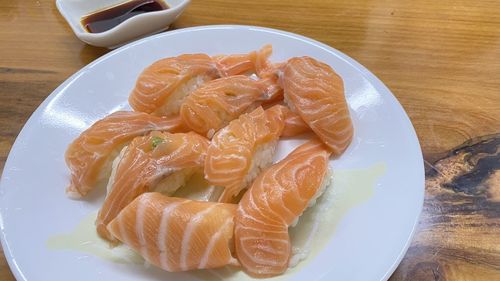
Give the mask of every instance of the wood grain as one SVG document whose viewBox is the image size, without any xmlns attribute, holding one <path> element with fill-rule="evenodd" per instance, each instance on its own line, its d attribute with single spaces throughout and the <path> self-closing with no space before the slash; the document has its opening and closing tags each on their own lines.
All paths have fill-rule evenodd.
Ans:
<svg viewBox="0 0 500 281">
<path fill-rule="evenodd" d="M 452 150 L 441 159 L 427 165 L 426 180 L 426 194 L 424 208 L 416 235 L 406 257 L 390 280 L 497 280 L 500 276 L 500 168 L 500 134 L 473 139 Z"/>
<path fill-rule="evenodd" d="M 305 1 L 219 1 L 194 1 L 172 28 L 212 24 L 245 24 L 272 27 L 297 33 L 316 39 L 334 47 L 354 58 L 371 70 L 392 90 L 409 115 L 416 129 L 427 164 L 427 187 L 423 213 L 413 242 L 406 256 L 390 280 L 500 280 L 500 174 L 498 162 L 500 119 L 500 19 L 498 12 L 500 1 L 430 1 L 374 1 L 321 0 Z M 57 11 L 54 1 L 0 1 L 0 169 L 2 169 L 8 153 L 18 133 L 29 116 L 46 96 L 71 74 L 109 50 L 84 45 L 73 34 Z M 0 257 L 0 280 L 14 280 L 4 259 Z"/>
</svg>

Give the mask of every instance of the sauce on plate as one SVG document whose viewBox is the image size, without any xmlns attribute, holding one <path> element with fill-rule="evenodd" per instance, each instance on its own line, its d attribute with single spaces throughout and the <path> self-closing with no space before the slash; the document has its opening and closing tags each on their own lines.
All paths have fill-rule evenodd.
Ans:
<svg viewBox="0 0 500 281">
<path fill-rule="evenodd" d="M 82 17 L 81 22 L 85 30 L 91 33 L 98 33 L 106 31 L 118 25 L 124 21 L 134 16 L 150 12 L 165 10 L 169 8 L 165 2 L 161 0 L 133 0 L 102 9 Z"/>
<path fill-rule="evenodd" d="M 370 200 L 375 194 L 379 179 L 387 173 L 387 163 L 379 162 L 364 168 L 350 169 L 334 169 L 331 183 L 314 206 L 305 210 L 295 227 L 290 228 L 289 234 L 293 246 L 292 250 L 293 254 L 291 264 L 296 266 L 288 269 L 283 275 L 273 277 L 272 281 L 285 281 L 291 278 L 301 270 L 327 247 L 333 237 L 340 222 L 350 210 Z M 95 230 L 95 221 L 97 212 L 92 212 L 67 233 L 53 235 L 46 241 L 46 247 L 50 250 L 72 250 L 82 253 L 82 258 L 89 254 L 112 262 L 126 264 L 135 264 L 139 266 L 129 269 L 138 272 L 142 269 L 144 261 L 142 257 L 123 244 L 110 249 L 108 242 L 99 237 Z M 222 268 L 192 271 L 185 273 L 200 279 L 211 281 L 221 280 L 228 281 L 255 281 L 263 279 L 253 279 L 238 268 L 227 266 Z M 206 186 L 203 176 L 198 175 L 196 179 L 191 180 L 185 185 L 186 190 L 176 193 L 176 195 L 189 197 L 194 200 L 206 200 L 205 195 L 199 185 Z M 197 190 L 188 196 L 187 190 Z M 163 272 L 165 276 L 171 273 Z"/>
</svg>

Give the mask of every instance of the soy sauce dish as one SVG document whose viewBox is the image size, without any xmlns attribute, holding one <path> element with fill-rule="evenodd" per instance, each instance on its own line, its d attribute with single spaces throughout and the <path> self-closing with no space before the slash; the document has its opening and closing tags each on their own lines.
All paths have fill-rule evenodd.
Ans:
<svg viewBox="0 0 500 281">
<path fill-rule="evenodd" d="M 177 19 L 190 2 L 189 0 L 56 0 L 56 5 L 59 11 L 68 23 L 77 37 L 85 43 L 95 46 L 113 48 L 134 40 L 168 29 L 169 25 Z"/>
</svg>

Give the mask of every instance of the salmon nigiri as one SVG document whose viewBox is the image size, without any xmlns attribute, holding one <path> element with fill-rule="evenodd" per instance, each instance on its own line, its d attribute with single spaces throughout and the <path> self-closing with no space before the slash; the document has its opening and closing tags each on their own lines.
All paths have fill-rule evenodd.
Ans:
<svg viewBox="0 0 500 281">
<path fill-rule="evenodd" d="M 184 271 L 188 270 L 214 268 L 229 265 L 238 265 L 237 260 L 231 255 L 234 250 L 233 235 L 234 224 L 233 220 L 236 208 L 234 204 L 193 201 L 186 199 L 168 197 L 161 194 L 152 192 L 143 194 L 137 198 L 124 209 L 120 213 L 108 226 L 109 232 L 144 257 L 146 261 L 170 272 Z"/>
<path fill-rule="evenodd" d="M 289 60 L 283 67 L 283 71 L 280 78 L 280 83 L 284 90 L 285 100 L 292 110 L 296 111 L 301 117 L 324 143 L 332 149 L 335 156 L 343 153 L 350 143 L 353 135 L 353 127 L 344 93 L 344 87 L 342 78 L 334 72 L 331 67 L 310 57 L 297 57 Z"/>
<path fill-rule="evenodd" d="M 219 56 L 211 57 L 205 54 L 186 54 L 175 57 L 166 58 L 157 61 L 148 67 L 141 73 L 129 98 L 129 102 L 133 109 L 137 111 L 141 111 L 158 115 L 175 115 L 179 113 L 180 106 L 186 97 L 205 82 L 222 77 L 240 74 L 254 71 L 254 62 L 259 53 L 254 51 L 247 54 L 237 55 Z"/>
<path fill-rule="evenodd" d="M 150 113 L 157 115 L 173 115 L 178 114 L 180 106 L 185 96 L 205 82 L 220 77 L 220 72 L 210 56 L 203 54 L 186 54 L 180 56 L 162 59 L 154 63 L 145 69 L 139 76 L 134 89 L 129 97 L 129 102 L 134 110 Z"/>
<path fill-rule="evenodd" d="M 235 218 L 235 244 L 236 256 L 246 272 L 255 277 L 269 277 L 283 273 L 288 267 L 291 254 L 291 246 L 288 231 L 288 227 L 295 224 L 299 217 L 308 206 L 313 205 L 328 184 L 329 180 L 328 164 L 330 153 L 330 149 L 317 139 L 313 139 L 298 147 L 285 158 L 267 169 L 257 178 L 238 204 L 238 209 Z"/>
<path fill-rule="evenodd" d="M 145 134 L 151 131 L 158 130 L 175 132 L 185 130 L 179 117 L 163 118 L 153 116 L 139 112 L 134 112 L 118 111 L 100 120 L 95 123 L 70 144 L 65 153 L 65 159 L 71 173 L 71 177 L 70 184 L 66 191 L 68 196 L 74 198 L 78 198 L 85 195 L 94 188 L 98 187 L 105 186 L 110 174 L 112 161 L 118 154 L 123 147 L 134 138 Z"/>
<path fill-rule="evenodd" d="M 255 109 L 267 95 L 268 85 L 268 81 L 256 80 L 244 75 L 237 75 L 214 80 L 206 83 L 187 97 L 181 107 L 180 115 L 185 124 L 193 130 L 203 135 L 207 135 L 210 139 L 215 132 L 225 126 L 232 120 L 238 118 L 241 114 Z"/>
<path fill-rule="evenodd" d="M 113 237 L 106 231 L 106 225 L 128 204 L 141 194 L 150 191 L 158 191 L 169 195 L 175 192 L 196 171 L 202 169 L 207 148 L 209 143 L 207 139 L 193 132 L 172 134 L 168 133 L 153 132 L 147 136 L 135 138 L 124 150 L 115 162 L 113 172 L 108 185 L 108 193 L 97 217 L 96 224 L 98 233 L 107 240 L 114 242 Z"/>
<path fill-rule="evenodd" d="M 283 112 L 276 106 L 264 111 L 261 106 L 250 113 L 241 115 L 238 119 L 232 121 L 225 127 L 215 134 L 208 149 L 205 164 L 205 176 L 208 181 L 214 185 L 224 187 L 224 190 L 218 202 L 231 202 L 236 195 L 250 184 L 260 171 L 270 165 L 272 160 L 277 143 L 283 129 L 283 121 L 284 117 Z"/>
</svg>

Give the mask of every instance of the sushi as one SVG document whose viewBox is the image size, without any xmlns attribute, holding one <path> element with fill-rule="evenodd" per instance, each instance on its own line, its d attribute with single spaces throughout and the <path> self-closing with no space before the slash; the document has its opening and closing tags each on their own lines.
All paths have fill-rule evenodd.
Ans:
<svg viewBox="0 0 500 281">
<path fill-rule="evenodd" d="M 299 242 L 290 239 L 289 228 L 294 227 L 305 210 L 316 202 L 330 182 L 329 157 L 342 155 L 353 139 L 353 126 L 344 92 L 343 80 L 331 67 L 310 57 L 296 57 L 277 63 L 271 62 L 272 46 L 267 45 L 259 50 L 243 54 L 209 56 L 205 54 L 186 54 L 159 60 L 142 71 L 129 97 L 129 102 L 134 112 L 116 112 L 97 122 L 79 136 L 66 150 L 66 162 L 71 172 L 71 181 L 66 193 L 71 197 L 82 197 L 93 189 L 106 186 L 107 192 L 95 222 L 96 232 L 112 246 L 122 243 L 139 253 L 148 262 L 170 272 L 216 268 L 229 265 L 240 267 L 249 275 L 257 278 L 272 277 L 283 273 L 306 255 Z M 280 138 L 294 137 L 303 134 L 309 139 L 274 165 L 273 158 Z"/>
<path fill-rule="evenodd" d="M 139 253 L 150 263 L 170 272 L 174 272 L 198 269 L 216 268 L 227 265 L 238 265 L 237 261 L 232 255 L 234 249 L 233 234 L 234 224 L 233 220 L 237 205 L 231 204 L 194 201 L 180 198 L 168 197 L 159 193 L 151 192 L 143 194 L 138 197 L 119 213 L 117 217 L 110 222 L 107 228 L 112 235 Z"/>
<path fill-rule="evenodd" d="M 106 231 L 106 225 L 126 206 L 142 193 L 156 191 L 171 195 L 188 180 L 191 175 L 197 171 L 202 169 L 207 148 L 209 144 L 208 140 L 193 132 L 173 134 L 169 133 L 153 132 L 148 135 L 134 139 L 115 161 L 113 172 L 108 185 L 108 193 L 96 219 L 96 228 L 100 236 L 112 242 L 116 240 Z"/>
<path fill-rule="evenodd" d="M 124 146 L 134 138 L 145 134 L 154 130 L 158 130 L 176 132 L 185 130 L 180 117 L 162 118 L 153 116 L 139 112 L 135 112 L 120 111 L 111 114 L 95 123 L 89 128 L 80 134 L 68 147 L 65 154 L 65 160 L 70 172 L 70 183 L 66 190 L 67 195 L 72 198 L 79 198 L 86 195 L 92 189 L 105 186 L 109 177 L 111 170 L 111 164 L 113 160 Z"/>
<path fill-rule="evenodd" d="M 333 152 L 337 156 L 343 153 L 351 142 L 353 135 L 353 127 L 344 93 L 344 87 L 342 78 L 334 72 L 331 67 L 310 57 L 297 57 L 291 59 L 283 66 L 280 78 L 280 83 L 284 90 L 284 97 L 285 101 L 293 111 L 297 112 L 303 120 L 311 129 Z"/>
<path fill-rule="evenodd" d="M 329 183 L 329 172 L 328 165 L 330 153 L 329 148 L 317 139 L 312 139 L 294 150 L 284 159 L 265 170 L 255 181 L 239 202 L 235 220 L 235 245 L 236 255 L 244 270 L 253 277 L 269 277 L 283 273 L 288 267 L 291 254 L 291 245 L 287 227 L 295 225 L 299 217 L 307 207 L 313 205 Z"/>
<path fill-rule="evenodd" d="M 175 57 L 170 57 L 157 61 L 145 69 L 137 79 L 136 84 L 129 97 L 129 103 L 135 111 L 140 111 L 156 115 L 177 115 L 184 100 L 188 96 L 195 90 L 206 82 L 222 77 L 255 72 L 255 68 L 254 64 L 260 52 L 253 51 L 247 54 L 222 56 L 211 57 L 205 54 L 186 54 Z"/>
<path fill-rule="evenodd" d="M 225 127 L 216 133 L 213 138 L 208 149 L 204 167 L 205 177 L 211 184 L 218 186 L 224 187 L 224 190 L 218 202 L 232 202 L 234 197 L 242 190 L 246 188 L 261 171 L 263 169 L 270 165 L 272 160 L 277 143 L 283 129 L 284 123 L 284 113 L 276 106 L 265 111 L 261 106 L 249 113 L 241 115 L 238 119 L 232 121 Z"/>
<path fill-rule="evenodd" d="M 208 82 L 196 90 L 186 98 L 180 109 L 180 115 L 184 123 L 193 130 L 202 135 L 205 135 L 211 138 L 215 132 L 228 124 L 232 120 L 237 118 L 242 114 L 253 110 L 268 96 L 267 92 L 269 88 L 268 81 L 256 80 L 244 75 L 238 75 L 218 79 Z"/>
<path fill-rule="evenodd" d="M 178 114 L 180 106 L 185 97 L 196 88 L 206 82 L 220 77 L 221 75 L 216 65 L 208 55 L 202 54 L 186 54 L 180 56 L 162 59 L 152 64 L 143 71 L 138 78 L 135 87 L 129 97 L 129 103 L 134 110 L 148 113 L 156 115 L 174 115 Z"/>
</svg>

